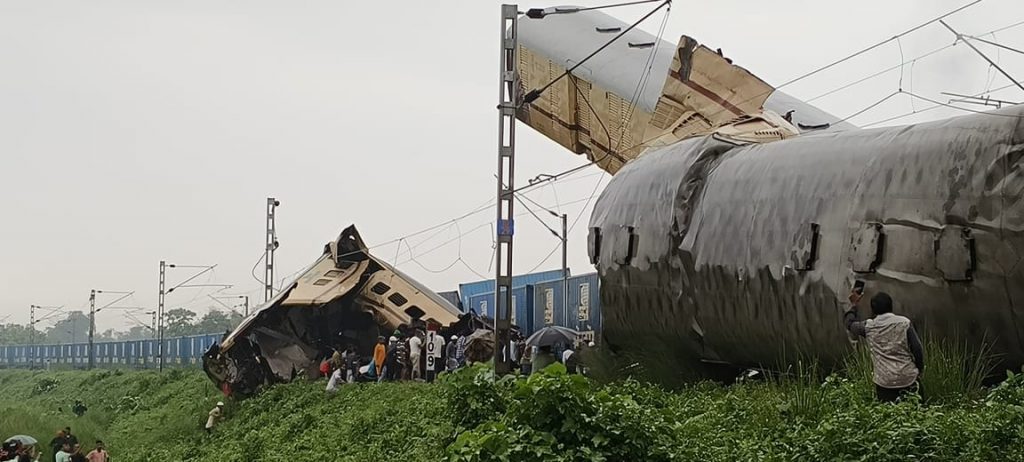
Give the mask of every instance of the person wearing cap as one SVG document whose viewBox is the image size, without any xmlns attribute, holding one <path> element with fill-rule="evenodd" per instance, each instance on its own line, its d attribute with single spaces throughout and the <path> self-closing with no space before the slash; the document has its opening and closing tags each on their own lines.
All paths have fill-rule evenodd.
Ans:
<svg viewBox="0 0 1024 462">
<path fill-rule="evenodd" d="M 205 426 L 206 433 L 212 433 L 213 428 L 219 421 L 223 419 L 223 414 L 224 402 L 218 402 L 215 408 L 212 409 L 208 414 L 208 419 Z"/>
<path fill-rule="evenodd" d="M 386 358 L 387 351 L 385 345 L 385 337 L 379 335 L 377 344 L 375 347 L 373 355 L 373 362 L 378 379 L 383 376 L 383 372 L 384 362 Z"/>
<path fill-rule="evenodd" d="M 387 346 L 383 372 L 384 376 L 383 379 L 389 381 L 394 381 L 398 379 L 400 371 L 400 367 L 398 361 L 398 339 L 395 335 L 388 338 L 388 346 Z"/>
</svg>

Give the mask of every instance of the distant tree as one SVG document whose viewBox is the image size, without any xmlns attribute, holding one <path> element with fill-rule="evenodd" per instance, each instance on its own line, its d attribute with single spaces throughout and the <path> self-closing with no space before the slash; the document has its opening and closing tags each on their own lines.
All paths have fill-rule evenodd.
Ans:
<svg viewBox="0 0 1024 462">
<path fill-rule="evenodd" d="M 33 339 L 32 329 L 25 325 L 11 323 L 9 324 L 0 325 L 0 345 L 21 345 L 31 343 Z M 45 334 L 36 330 L 34 340 L 41 343 L 45 338 Z"/>
<path fill-rule="evenodd" d="M 134 326 L 125 332 L 117 332 L 117 340 L 146 340 L 155 338 L 155 334 L 149 326 Z"/>
<path fill-rule="evenodd" d="M 205 314 L 197 324 L 194 333 L 197 334 L 220 333 L 226 331 L 231 330 L 240 323 L 243 318 L 241 314 L 233 311 L 229 312 L 217 310 L 211 310 Z"/>
<path fill-rule="evenodd" d="M 174 337 L 195 334 L 195 319 L 197 315 L 195 312 L 182 308 L 169 310 L 164 314 L 165 322 L 165 337 Z"/>
<path fill-rule="evenodd" d="M 73 311 L 68 313 L 67 317 L 58 321 L 51 327 L 46 330 L 46 340 L 50 343 L 82 343 L 87 341 L 89 329 L 89 317 L 81 311 Z"/>
</svg>

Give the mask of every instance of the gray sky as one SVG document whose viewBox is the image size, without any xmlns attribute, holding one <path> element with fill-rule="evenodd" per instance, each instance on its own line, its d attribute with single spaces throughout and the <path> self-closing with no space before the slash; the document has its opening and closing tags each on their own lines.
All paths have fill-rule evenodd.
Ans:
<svg viewBox="0 0 1024 462">
<path fill-rule="evenodd" d="M 2 0 L 0 4 L 0 188 L 4 198 L 0 235 L 0 320 L 27 322 L 29 304 L 85 308 L 90 288 L 138 291 L 128 305 L 155 307 L 159 261 L 220 265 L 206 282 L 236 285 L 221 294 L 262 294 L 249 271 L 262 253 L 265 197 L 279 197 L 279 276 L 287 276 L 312 261 L 343 227 L 355 222 L 369 244 L 386 242 L 473 210 L 495 196 L 498 1 L 382 2 L 77 1 Z M 664 37 L 673 42 L 685 33 L 724 53 L 771 84 L 779 84 L 965 3 L 945 0 L 828 2 L 814 1 L 762 2 L 723 0 L 686 9 L 690 2 L 676 1 Z M 437 290 L 451 290 L 459 283 L 491 275 L 492 209 L 464 219 L 425 242 L 430 233 L 373 250 L 399 267 Z M 902 86 L 928 98 L 945 100 L 940 91 L 975 93 L 1009 84 L 962 44 L 906 67 Z M 609 179 L 593 167 L 563 182 L 531 192 L 533 200 L 581 218 L 571 234 L 570 265 L 576 274 L 592 271 L 584 249 L 591 194 Z M 784 89 L 804 100 L 901 62 L 895 43 Z M 580 165 L 583 161 L 527 128 L 518 137 L 517 182 Z M 979 34 L 1024 20 L 1024 5 L 1018 0 L 987 0 L 947 20 L 965 33 Z M 558 268 L 559 253 L 541 262 L 559 243 L 528 215 L 517 222 L 516 270 Z M 897 71 L 813 102 L 840 117 L 852 114 L 898 89 Z M 906 60 L 952 42 L 952 35 L 936 24 L 900 40 Z M 913 110 L 909 96 L 898 96 L 852 120 L 862 125 Z M 209 308 L 208 290 L 180 291 L 168 297 L 169 308 L 184 305 L 201 313 Z M 982 47 L 1012 73 L 1024 79 L 1024 56 Z M 887 123 L 893 125 L 957 115 L 959 111 L 942 108 Z M 1024 48 L 1024 25 L 995 35 L 1002 44 Z M 99 314 L 99 329 L 132 325 L 115 311 Z M 645 14 L 646 6 L 611 11 L 628 22 Z M 1018 88 L 992 93 L 1010 101 L 1024 99 Z M 179 269 L 168 274 L 171 285 L 190 275 Z M 642 27 L 655 33 L 660 13 Z M 544 3 L 523 4 L 520 8 L 551 6 Z M 415 249 L 411 261 L 405 242 Z"/>
</svg>

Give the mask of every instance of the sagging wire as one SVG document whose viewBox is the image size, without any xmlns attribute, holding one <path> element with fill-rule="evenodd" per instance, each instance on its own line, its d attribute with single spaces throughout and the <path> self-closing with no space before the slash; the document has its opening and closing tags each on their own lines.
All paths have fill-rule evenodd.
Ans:
<svg viewBox="0 0 1024 462">
<path fill-rule="evenodd" d="M 1022 90 L 1024 90 L 1024 85 L 1018 81 L 989 57 L 983 53 L 961 34 L 956 30 L 944 21 L 941 20 L 937 21 L 950 31 L 957 39 L 962 41 L 967 46 L 986 61 L 993 67 Z"/>
<path fill-rule="evenodd" d="M 253 266 L 251 270 L 251 274 L 254 279 L 261 284 L 265 286 L 265 282 L 258 277 L 255 272 L 256 269 L 259 265 L 264 259 L 267 255 L 266 249 L 261 256 Z"/>
<path fill-rule="evenodd" d="M 934 23 L 939 22 L 943 19 L 981 2 L 981 0 L 974 0 L 974 1 L 906 30 L 891 37 L 876 43 L 837 60 L 823 66 L 817 68 L 760 93 L 737 103 L 733 103 L 733 106 L 740 106 L 744 104 L 769 95 L 778 90 L 815 75 L 862 55 L 909 34 Z M 727 110 L 724 106 L 723 108 L 707 116 L 707 118 L 713 120 L 718 116 Z"/>
<path fill-rule="evenodd" d="M 882 124 L 910 116 L 917 114 L 926 112 L 943 107 L 951 107 L 957 109 L 964 109 L 959 107 L 943 103 L 940 103 L 920 110 L 914 109 L 913 111 L 890 117 L 884 119 L 861 125 L 862 128 L 866 128 Z M 986 92 L 980 92 L 970 96 L 972 97 L 978 97 L 984 94 L 997 92 L 1016 86 L 1013 84 L 1009 84 Z M 985 112 L 980 112 L 983 114 L 998 115 Z M 1022 22 L 1018 24 L 1024 24 L 1024 22 Z"/>
<path fill-rule="evenodd" d="M 465 232 L 460 231 L 459 235 L 435 246 L 418 254 L 419 257 L 421 257 L 434 252 L 460 239 L 464 236 L 469 235 L 478 230 L 489 226 L 493 230 L 493 222 L 485 222 Z M 592 196 L 590 197 L 576 200 L 564 203 L 565 206 L 571 205 L 592 200 Z M 406 259 L 395 266 L 401 266 L 412 261 L 412 259 Z M 526 216 L 528 213 L 520 213 L 515 215 L 518 217 Z M 492 232 L 491 235 L 493 241 L 494 232 Z M 585 212 L 585 205 L 583 210 Z"/>
</svg>

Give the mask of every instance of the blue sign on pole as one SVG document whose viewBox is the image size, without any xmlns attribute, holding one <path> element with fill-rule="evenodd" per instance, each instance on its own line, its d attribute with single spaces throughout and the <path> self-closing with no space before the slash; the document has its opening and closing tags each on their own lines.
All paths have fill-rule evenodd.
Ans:
<svg viewBox="0 0 1024 462">
<path fill-rule="evenodd" d="M 514 233 L 514 220 L 507 220 L 499 219 L 497 226 L 497 232 L 498 236 L 512 236 Z"/>
</svg>

